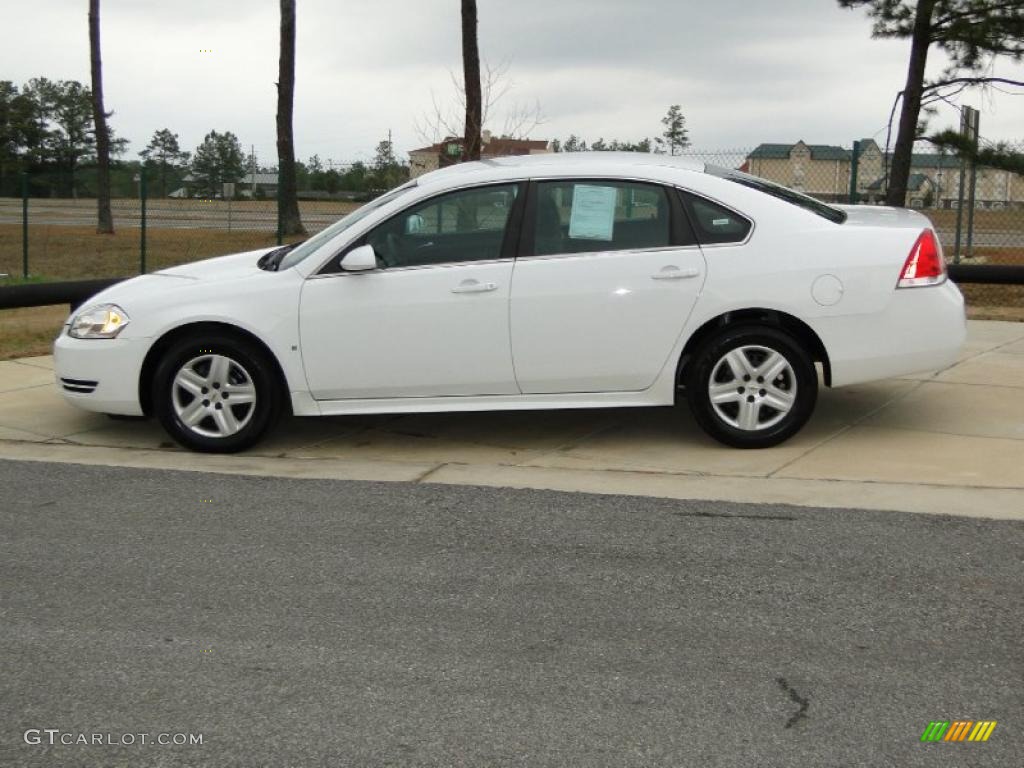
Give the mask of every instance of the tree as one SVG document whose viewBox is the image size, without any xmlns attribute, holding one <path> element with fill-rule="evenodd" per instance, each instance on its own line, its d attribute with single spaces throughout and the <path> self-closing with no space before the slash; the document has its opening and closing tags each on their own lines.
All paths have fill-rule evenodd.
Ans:
<svg viewBox="0 0 1024 768">
<path fill-rule="evenodd" d="M 914 144 L 924 129 L 919 123 L 925 96 L 951 86 L 983 85 L 1004 79 L 984 75 L 995 58 L 1003 56 L 1019 61 L 1024 55 L 1024 4 L 1017 0 L 861 0 L 837 0 L 845 8 L 867 7 L 869 16 L 874 19 L 873 36 L 879 38 L 910 38 L 911 47 L 905 84 L 901 92 L 902 106 L 889 177 L 886 203 L 893 206 L 905 207 Z M 925 83 L 929 49 L 935 44 L 949 56 L 950 66 L 937 82 Z M 966 71 L 972 77 L 957 77 Z"/>
<path fill-rule="evenodd" d="M 106 120 L 108 116 L 104 109 L 100 36 L 100 11 L 99 0 L 90 0 L 88 17 L 89 27 L 91 74 L 93 114 L 97 164 L 97 234 L 114 234 L 114 228 L 110 202 L 110 140 Z"/>
<path fill-rule="evenodd" d="M 20 92 L 18 86 L 10 81 L 0 81 L 0 191 L 0 195 L 14 194 L 14 190 L 5 183 L 8 177 L 17 172 L 26 170 L 33 157 L 33 153 L 37 153 L 41 145 L 43 133 L 37 118 L 38 109 L 35 103 L 28 94 Z"/>
<path fill-rule="evenodd" d="M 371 181 L 371 172 L 364 163 L 360 161 L 356 161 L 350 167 L 346 173 L 338 178 L 338 187 L 350 191 L 366 192 L 372 186 Z M 335 170 L 331 173 L 337 173 Z"/>
<path fill-rule="evenodd" d="M 293 110 L 295 79 L 295 0 L 281 0 L 279 75 L 277 86 L 278 93 L 277 118 L 278 180 L 278 212 L 281 231 L 283 235 L 305 235 L 306 231 L 302 224 L 297 198 L 296 174 L 293 129 Z"/>
<path fill-rule="evenodd" d="M 950 150 L 959 157 L 965 158 L 973 164 L 1024 175 L 1024 153 L 1006 142 L 1002 142 L 979 148 L 975 142 L 957 131 L 949 129 L 930 136 L 927 140 L 941 149 Z"/>
<path fill-rule="evenodd" d="M 333 194 L 341 189 L 341 175 L 334 169 L 332 168 L 323 174 L 323 189 L 329 193 L 329 194 Z"/>
<path fill-rule="evenodd" d="M 92 156 L 95 149 L 95 139 L 93 133 L 93 109 L 90 90 L 77 81 L 51 81 L 46 78 L 32 78 L 25 90 L 37 110 L 35 117 L 40 137 L 35 159 L 41 164 L 51 164 L 61 173 L 64 183 L 59 192 L 71 196 L 76 194 L 75 173 L 84 159 Z"/>
<path fill-rule="evenodd" d="M 510 75 L 510 63 L 504 60 L 494 67 L 482 60 L 481 65 L 481 125 L 485 129 L 497 122 L 502 126 L 492 132 L 504 138 L 525 139 L 544 121 L 539 102 L 535 100 L 533 104 L 517 101 L 509 101 L 509 96 L 515 85 Z M 464 135 L 467 103 L 463 79 L 450 72 L 453 97 L 450 101 L 440 100 L 432 93 L 433 112 L 414 125 L 419 138 L 425 142 L 434 143 L 453 139 Z"/>
<path fill-rule="evenodd" d="M 586 141 L 578 137 L 574 134 L 571 134 L 562 145 L 563 151 L 570 152 L 587 151 L 587 146 Z"/>
<path fill-rule="evenodd" d="M 200 190 L 212 196 L 218 191 L 219 185 L 225 182 L 237 182 L 245 173 L 245 158 L 238 139 L 230 130 L 220 134 L 214 130 L 205 136 L 203 143 L 197 148 L 193 156 L 192 167 L 193 175 L 202 182 Z"/>
<path fill-rule="evenodd" d="M 478 44 L 478 25 L 476 0 L 462 0 L 461 5 L 462 27 L 462 53 L 464 77 L 465 107 L 466 105 L 463 152 L 462 157 L 463 161 L 480 160 L 482 145 L 483 110 L 480 76 L 480 66 Z"/>
<path fill-rule="evenodd" d="M 674 155 L 690 146 L 688 132 L 685 126 L 685 118 L 681 112 L 681 106 L 677 104 L 669 107 L 668 111 L 661 121 L 666 128 L 661 137 L 656 138 L 656 143 L 660 146 L 667 146 L 670 155 Z"/>
<path fill-rule="evenodd" d="M 164 197 L 167 193 L 167 178 L 169 174 L 179 170 L 187 164 L 190 156 L 188 152 L 181 151 L 177 134 L 165 128 L 156 131 L 146 148 L 138 153 L 145 162 L 146 167 L 156 170 L 159 182 L 160 196 Z"/>
<path fill-rule="evenodd" d="M 397 186 L 408 178 L 408 168 L 400 163 L 395 156 L 392 142 L 389 138 L 380 142 L 377 146 L 372 167 L 373 173 L 372 183 L 374 188 L 380 190 L 388 190 Z"/>
</svg>

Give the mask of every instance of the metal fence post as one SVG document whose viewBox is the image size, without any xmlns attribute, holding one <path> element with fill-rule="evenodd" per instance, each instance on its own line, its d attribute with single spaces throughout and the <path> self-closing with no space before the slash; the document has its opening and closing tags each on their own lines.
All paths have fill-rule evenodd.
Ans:
<svg viewBox="0 0 1024 768">
<path fill-rule="evenodd" d="M 147 224 L 147 180 L 144 166 L 140 171 L 140 274 L 146 274 L 146 250 L 147 242 L 146 238 L 147 234 L 146 228 Z"/>
<path fill-rule="evenodd" d="M 972 154 L 970 165 L 970 171 L 969 192 L 966 251 L 966 258 L 973 258 L 973 243 L 977 177 L 977 163 L 976 159 L 979 142 L 979 130 L 980 112 L 971 108 L 969 119 L 971 123 L 969 127 L 971 140 Z"/>
<path fill-rule="evenodd" d="M 854 140 L 851 159 L 850 183 L 849 190 L 849 204 L 858 204 L 858 192 L 857 194 L 859 160 L 861 153 L 861 142 L 858 140 Z"/>
<path fill-rule="evenodd" d="M 962 233 L 964 194 L 966 176 L 966 167 L 967 159 L 961 155 L 958 185 L 958 194 L 954 254 L 953 262 L 958 265 L 960 261 Z M 968 136 L 968 107 L 964 106 L 961 110 L 960 132 L 962 136 Z"/>
<path fill-rule="evenodd" d="M 29 274 L 29 256 L 28 233 L 28 201 L 29 195 L 28 174 L 22 171 L 21 178 L 22 208 L 22 266 L 23 278 L 28 278 Z"/>
<path fill-rule="evenodd" d="M 277 207 L 277 219 L 276 242 L 278 246 L 282 246 L 283 240 L 282 204 L 282 202 L 279 189 L 276 197 Z"/>
</svg>

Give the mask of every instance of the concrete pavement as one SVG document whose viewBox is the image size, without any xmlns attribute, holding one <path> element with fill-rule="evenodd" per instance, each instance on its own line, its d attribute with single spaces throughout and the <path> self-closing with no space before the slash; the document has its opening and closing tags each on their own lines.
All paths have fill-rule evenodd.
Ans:
<svg viewBox="0 0 1024 768">
<path fill-rule="evenodd" d="M 700 432 L 684 408 L 355 417 L 286 420 L 256 449 L 238 457 L 189 454 L 172 444 L 156 422 L 116 422 L 66 406 L 53 384 L 52 361 L 47 357 L 0 362 L 0 458 L 177 469 L 274 476 L 427 482 L 835 507 L 847 507 L 1024 519 L 1024 324 L 971 321 L 967 343 L 957 364 L 943 371 L 822 392 L 816 414 L 800 434 L 782 446 L 762 451 L 739 451 L 718 445 Z"/>
</svg>

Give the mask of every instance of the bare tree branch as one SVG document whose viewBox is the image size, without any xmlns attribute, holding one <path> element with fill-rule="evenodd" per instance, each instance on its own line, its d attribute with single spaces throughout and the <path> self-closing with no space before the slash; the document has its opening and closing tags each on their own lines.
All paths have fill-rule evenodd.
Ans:
<svg viewBox="0 0 1024 768">
<path fill-rule="evenodd" d="M 925 92 L 952 85 L 959 84 L 963 84 L 967 87 L 978 85 L 1001 84 L 1024 87 L 1024 81 L 1009 79 L 1009 78 L 989 76 L 981 76 L 979 77 L 961 77 L 951 78 L 943 81 L 927 84 L 923 87 L 923 91 Z"/>
<path fill-rule="evenodd" d="M 509 74 L 511 66 L 509 60 L 505 59 L 493 65 L 486 61 L 481 61 L 481 87 L 482 97 L 481 132 L 489 126 L 501 125 L 500 136 L 519 139 L 527 138 L 531 132 L 544 123 L 545 119 L 538 100 L 531 104 L 508 100 L 516 85 Z M 462 136 L 465 111 L 465 92 L 458 74 L 450 69 L 449 74 L 451 93 L 450 99 L 440 100 L 435 92 L 431 91 L 431 112 L 414 122 L 417 135 L 422 142 L 433 144 L 449 138 Z"/>
</svg>

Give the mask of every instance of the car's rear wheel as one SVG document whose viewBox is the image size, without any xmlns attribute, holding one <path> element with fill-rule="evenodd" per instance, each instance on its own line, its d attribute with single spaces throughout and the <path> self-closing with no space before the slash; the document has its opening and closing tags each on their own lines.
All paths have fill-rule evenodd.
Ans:
<svg viewBox="0 0 1024 768">
<path fill-rule="evenodd" d="M 747 326 L 726 329 L 710 339 L 699 348 L 687 369 L 685 379 L 687 398 L 695 419 L 708 434 L 726 445 L 744 448 L 761 448 L 780 444 L 801 429 L 813 411 L 817 396 L 817 374 L 812 360 L 797 340 L 782 330 L 766 327 Z"/>
<path fill-rule="evenodd" d="M 153 385 L 154 409 L 162 425 L 177 442 L 196 451 L 229 453 L 247 449 L 256 443 L 276 419 L 280 411 L 282 394 L 273 365 L 264 352 L 250 342 L 227 335 L 210 336 L 197 334 L 173 345 L 162 358 L 155 373 Z"/>
</svg>

